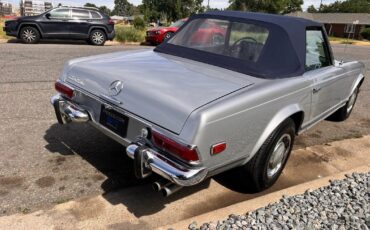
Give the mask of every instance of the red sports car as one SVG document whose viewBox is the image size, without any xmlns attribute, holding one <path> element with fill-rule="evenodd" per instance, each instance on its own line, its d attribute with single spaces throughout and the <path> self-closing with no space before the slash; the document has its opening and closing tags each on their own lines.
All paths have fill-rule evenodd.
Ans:
<svg viewBox="0 0 370 230">
<path fill-rule="evenodd" d="M 187 20 L 187 18 L 183 19 L 181 19 L 177 21 L 168 27 L 159 27 L 151 29 L 146 32 L 146 42 L 153 44 L 159 44 L 168 39 L 172 37 L 172 36 Z"/>
</svg>

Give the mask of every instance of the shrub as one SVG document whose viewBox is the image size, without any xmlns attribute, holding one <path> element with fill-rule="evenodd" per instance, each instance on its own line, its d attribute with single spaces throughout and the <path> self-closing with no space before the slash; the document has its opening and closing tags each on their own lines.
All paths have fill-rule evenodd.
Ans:
<svg viewBox="0 0 370 230">
<path fill-rule="evenodd" d="M 366 39 L 369 40 L 370 40 L 370 28 L 368 28 L 364 29 L 361 33 L 361 36 Z"/>
<path fill-rule="evenodd" d="M 132 27 L 119 27 L 117 28 L 116 29 L 116 40 L 120 42 L 144 42 L 145 40 L 145 31 L 136 29 Z"/>
<path fill-rule="evenodd" d="M 135 29 L 137 29 L 141 30 L 145 29 L 145 22 L 142 18 L 138 17 L 135 17 L 133 23 Z"/>
</svg>

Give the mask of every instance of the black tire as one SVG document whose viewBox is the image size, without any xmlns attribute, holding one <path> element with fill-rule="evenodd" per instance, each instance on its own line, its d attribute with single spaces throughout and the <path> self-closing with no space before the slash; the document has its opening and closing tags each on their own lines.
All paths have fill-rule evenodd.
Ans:
<svg viewBox="0 0 370 230">
<path fill-rule="evenodd" d="M 173 32 L 169 32 L 165 33 L 164 37 L 164 41 L 166 41 L 170 39 L 174 34 Z"/>
<path fill-rule="evenodd" d="M 356 103 L 359 91 L 359 87 L 357 87 L 350 97 L 346 104 L 346 105 L 339 109 L 334 113 L 326 119 L 326 120 L 339 122 L 347 120 L 351 114 Z"/>
<path fill-rule="evenodd" d="M 105 32 L 101 30 L 92 30 L 89 37 L 90 44 L 97 46 L 103 46 L 105 43 L 107 39 Z"/>
<path fill-rule="evenodd" d="M 282 123 L 267 139 L 253 158 L 245 165 L 235 171 L 241 184 L 241 186 L 245 191 L 253 193 L 260 192 L 269 188 L 274 184 L 281 174 L 291 153 L 295 137 L 295 124 L 293 120 L 289 118 Z M 282 162 L 272 169 L 269 167 L 274 165 L 270 162 L 274 160 Z M 278 153 L 282 150 L 282 154 Z"/>
<path fill-rule="evenodd" d="M 20 37 L 23 42 L 23 43 L 28 44 L 34 44 L 38 43 L 40 39 L 40 35 L 39 31 L 35 27 L 27 26 L 25 27 L 23 27 L 20 32 Z"/>
</svg>

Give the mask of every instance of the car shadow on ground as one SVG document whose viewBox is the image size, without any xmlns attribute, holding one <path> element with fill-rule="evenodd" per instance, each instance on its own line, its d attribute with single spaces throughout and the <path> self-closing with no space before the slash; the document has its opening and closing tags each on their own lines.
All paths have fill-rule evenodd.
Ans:
<svg viewBox="0 0 370 230">
<path fill-rule="evenodd" d="M 51 152 L 65 156 L 72 155 L 78 155 L 108 178 L 102 182 L 101 187 L 104 192 L 103 197 L 113 204 L 124 204 L 134 215 L 138 217 L 155 213 L 163 209 L 167 204 L 204 189 L 208 188 L 210 181 L 208 180 L 196 186 L 185 188 L 171 196 L 166 198 L 162 197 L 160 193 L 154 192 L 150 186 L 161 177 L 154 175 L 141 181 L 134 176 L 133 161 L 125 154 L 125 147 L 107 137 L 91 126 L 87 124 L 70 124 L 62 126 L 58 124 L 54 124 L 45 133 L 44 138 L 47 142 L 45 148 Z M 80 171 L 75 169 L 71 169 L 71 173 Z"/>
</svg>

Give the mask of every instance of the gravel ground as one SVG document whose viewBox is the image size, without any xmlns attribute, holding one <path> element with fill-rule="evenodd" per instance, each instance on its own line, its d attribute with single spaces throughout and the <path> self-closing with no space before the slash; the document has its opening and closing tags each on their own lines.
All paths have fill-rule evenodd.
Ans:
<svg viewBox="0 0 370 230">
<path fill-rule="evenodd" d="M 331 181 L 329 186 L 314 190 L 307 190 L 305 194 L 288 197 L 284 197 L 278 202 L 259 209 L 241 216 L 235 215 L 230 215 L 228 219 L 222 221 L 206 223 L 198 227 L 196 223 L 189 224 L 189 229 L 194 230 L 199 229 L 203 230 L 214 229 L 290 229 L 338 229 L 342 230 L 349 229 L 359 229 L 366 230 L 370 228 L 370 172 L 365 174 L 357 174 L 347 175 L 344 180 L 339 180 Z"/>
</svg>

